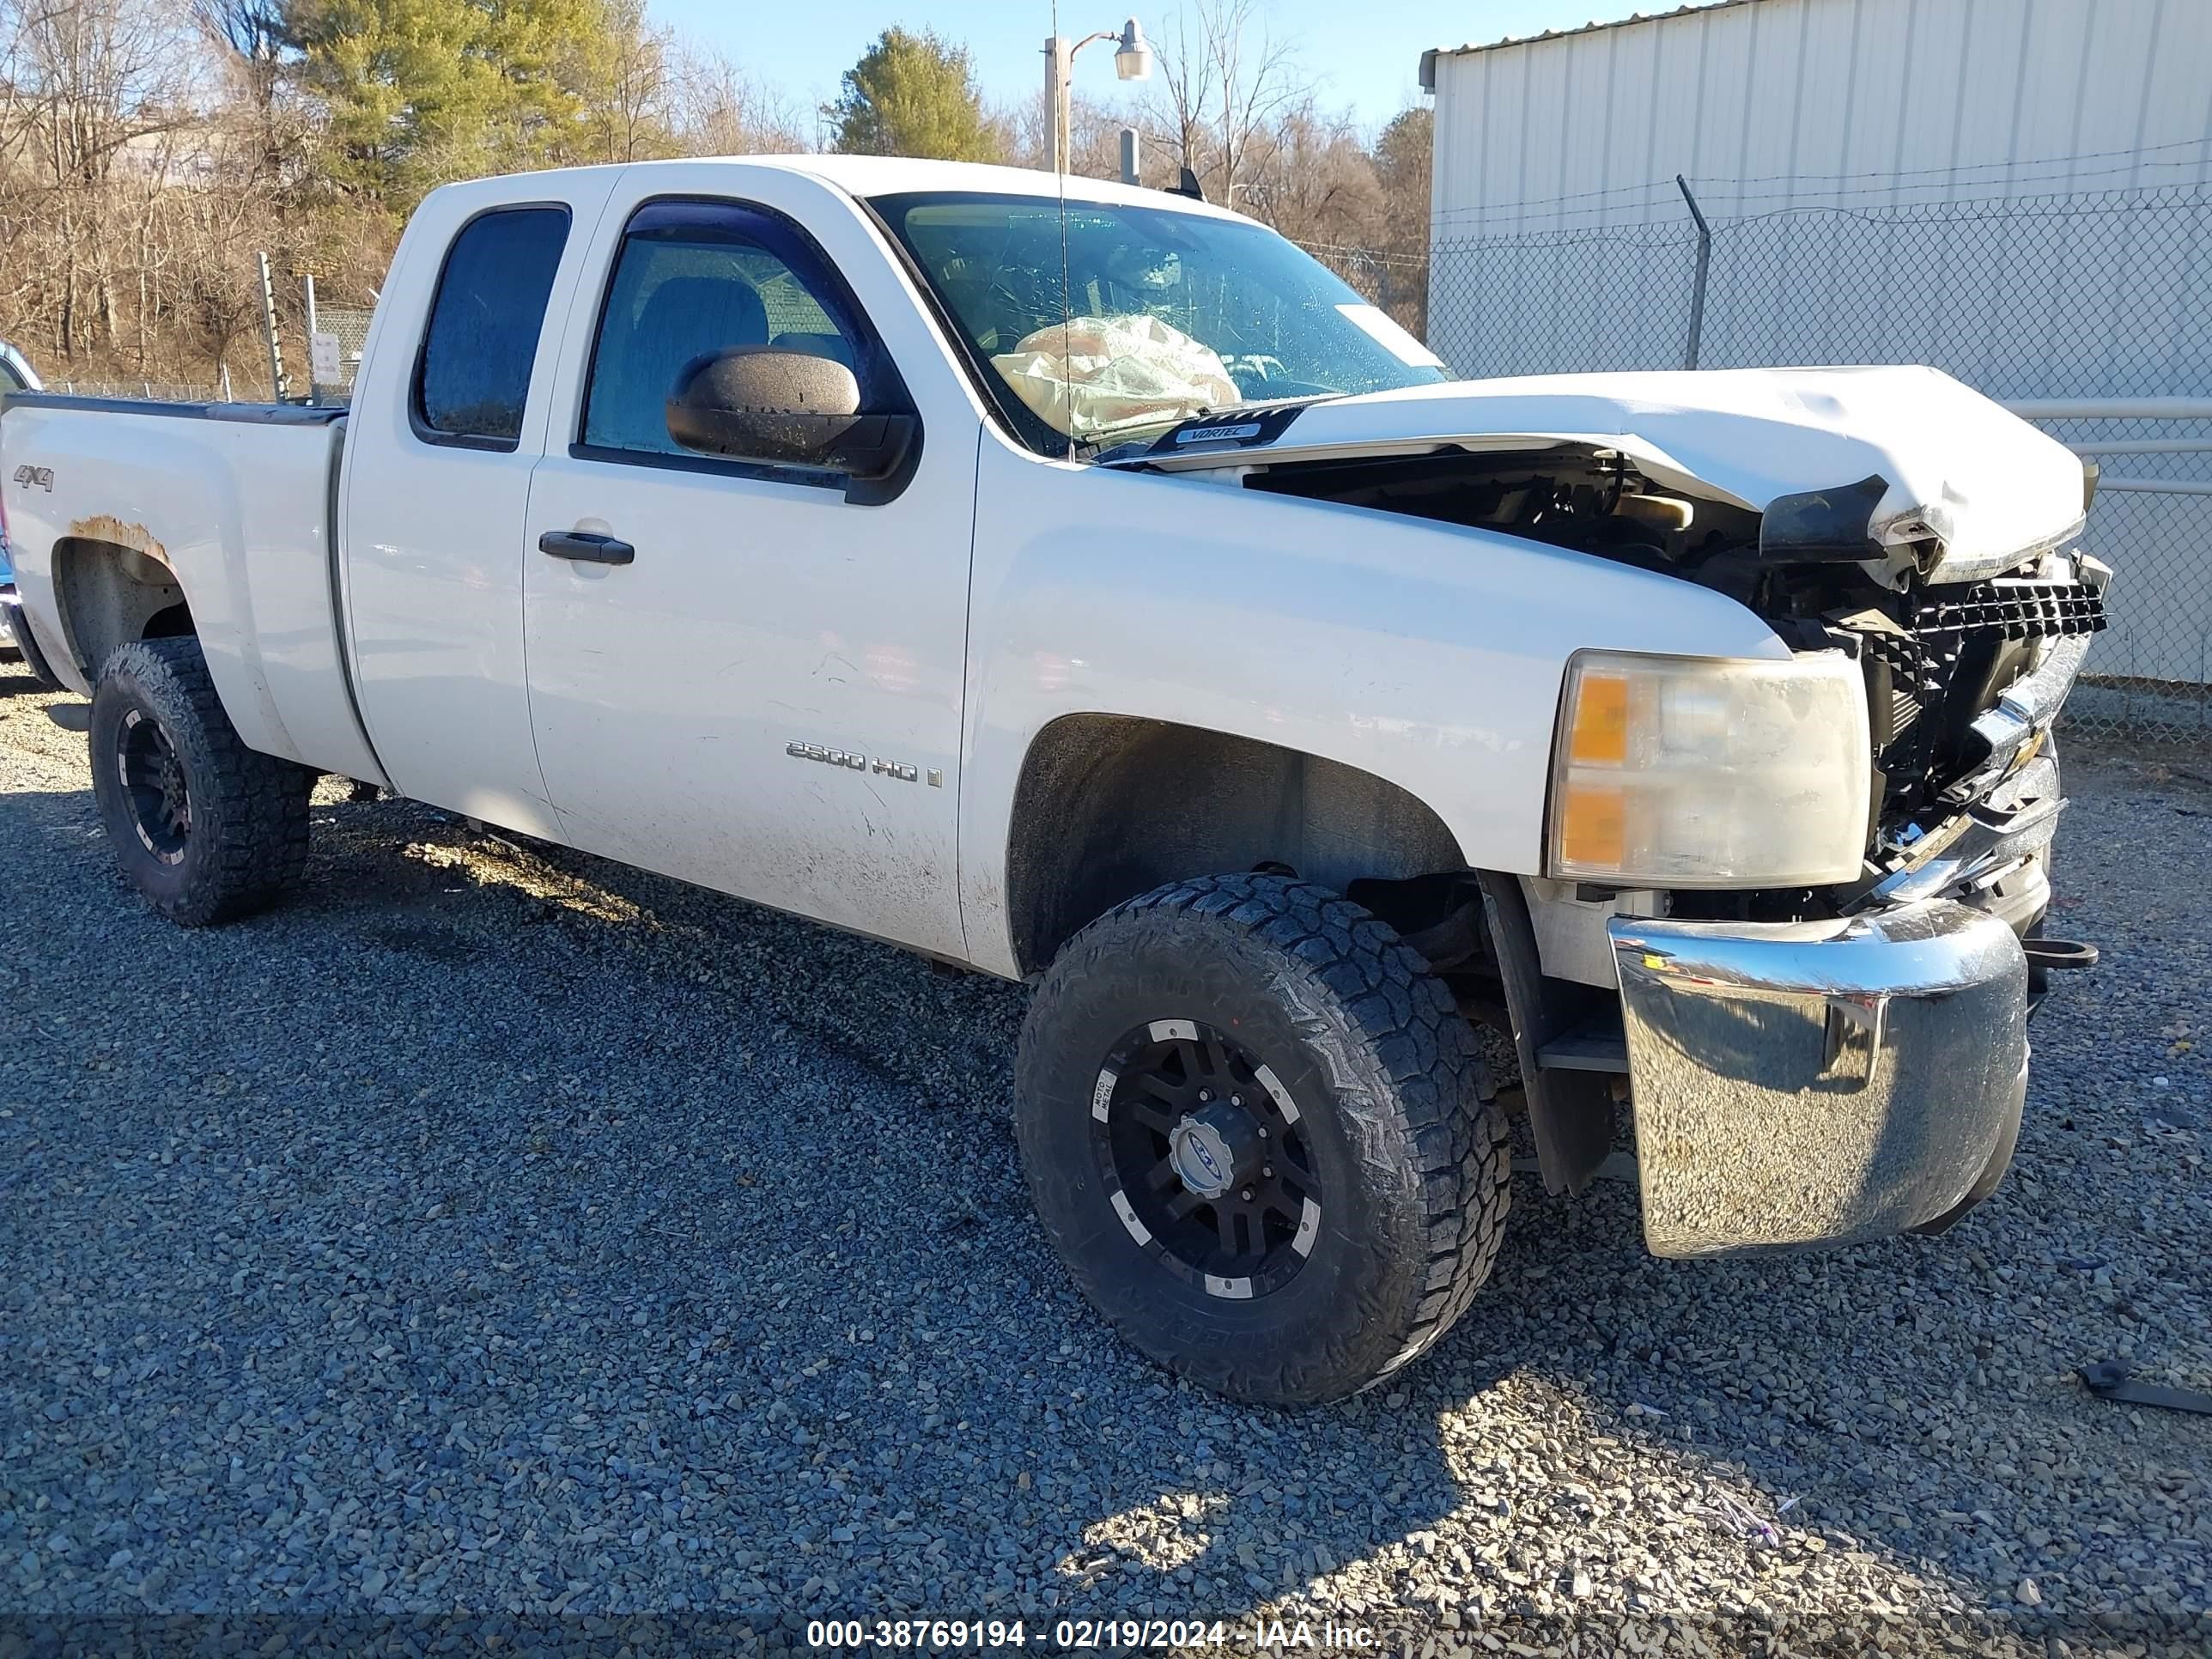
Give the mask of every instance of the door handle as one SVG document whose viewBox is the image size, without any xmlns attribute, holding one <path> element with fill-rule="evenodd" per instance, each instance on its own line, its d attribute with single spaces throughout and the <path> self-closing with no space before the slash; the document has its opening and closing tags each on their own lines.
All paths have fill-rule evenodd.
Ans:
<svg viewBox="0 0 2212 1659">
<path fill-rule="evenodd" d="M 636 553 L 633 544 L 608 535 L 586 531 L 545 531 L 538 540 L 540 551 L 548 555 L 567 560 L 614 565 L 626 565 L 633 562 Z"/>
</svg>

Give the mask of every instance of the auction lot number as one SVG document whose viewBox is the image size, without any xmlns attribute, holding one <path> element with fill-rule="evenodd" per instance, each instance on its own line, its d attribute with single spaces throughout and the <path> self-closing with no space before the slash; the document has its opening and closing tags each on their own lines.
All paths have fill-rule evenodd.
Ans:
<svg viewBox="0 0 2212 1659">
<path fill-rule="evenodd" d="M 1032 1632 L 1024 1621 L 945 1620 L 811 1620 L 805 1630 L 807 1644 L 815 1648 L 954 1650 L 1048 1646 L 1065 1650 L 1221 1647 L 1228 1636 L 1225 1620 L 1060 1620 L 1048 1630 L 1041 1625 Z"/>
</svg>

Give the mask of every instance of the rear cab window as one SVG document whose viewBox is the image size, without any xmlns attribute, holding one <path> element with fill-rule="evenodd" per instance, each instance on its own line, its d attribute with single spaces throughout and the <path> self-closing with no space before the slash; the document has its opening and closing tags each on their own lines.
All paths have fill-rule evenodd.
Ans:
<svg viewBox="0 0 2212 1659">
<path fill-rule="evenodd" d="M 426 327 L 411 396 L 410 414 L 417 436 L 428 442 L 509 451 L 516 448 L 550 295 L 568 234 L 571 216 L 566 207 L 543 204 L 493 210 L 474 218 L 458 233 L 446 255 Z"/>
</svg>

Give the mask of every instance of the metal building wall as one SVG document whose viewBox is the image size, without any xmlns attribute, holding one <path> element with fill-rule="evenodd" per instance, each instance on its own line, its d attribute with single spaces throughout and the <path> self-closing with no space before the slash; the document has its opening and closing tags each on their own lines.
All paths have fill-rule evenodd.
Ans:
<svg viewBox="0 0 2212 1659">
<path fill-rule="evenodd" d="M 1683 210 L 1670 181 L 1680 172 L 1733 208 L 1761 210 L 1876 199 L 1892 204 L 2212 182 L 2212 4 L 2206 0 L 1729 0 L 1717 6 L 1498 47 L 1437 53 L 1433 227 L 1438 237 L 1680 220 Z"/>
<path fill-rule="evenodd" d="M 2112 481 L 2090 528 L 2127 574 L 2112 593 L 2114 627 L 2091 661 L 2119 680 L 2202 687 L 2183 723 L 2212 732 L 2212 0 L 1728 0 L 1717 6 L 1488 49 L 1437 52 L 1431 70 L 1437 94 L 1428 341 L 1459 373 L 1473 376 L 1680 366 L 1694 331 L 1699 366 L 1931 362 L 1997 398 L 2167 410 L 2164 416 L 2047 419 L 2053 434 L 2095 453 Z M 1691 326 L 1698 240 L 1674 175 L 1686 176 L 1713 230 L 1702 320 Z"/>
</svg>

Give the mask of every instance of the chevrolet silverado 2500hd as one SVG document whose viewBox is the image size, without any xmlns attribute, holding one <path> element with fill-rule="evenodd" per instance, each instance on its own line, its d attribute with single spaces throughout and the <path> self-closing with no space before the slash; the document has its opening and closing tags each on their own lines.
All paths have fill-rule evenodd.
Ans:
<svg viewBox="0 0 2212 1659">
<path fill-rule="evenodd" d="M 2013 1154 L 2043 973 L 2087 952 L 2040 937 L 2060 785 L 2050 730 L 2101 616 L 2106 568 L 2078 550 L 2085 469 L 2067 450 L 1941 374 L 1913 368 L 1593 374 L 1468 384 L 1294 246 L 1232 213 L 1168 194 L 954 164 L 808 157 L 643 164 L 488 180 L 437 191 L 413 218 L 383 291 L 349 410 L 13 397 L 0 420 L 8 518 L 31 630 L 61 678 L 92 695 L 91 775 L 116 856 L 156 909 L 191 925 L 243 915 L 301 872 L 313 775 L 346 777 L 1035 986 L 1018 1056 L 1017 1139 L 1042 1224 L 1088 1293 L 1135 1345 L 1199 1382 L 1253 1400 L 1321 1400 L 1374 1383 L 1447 1330 L 1491 1268 L 1508 1206 L 1507 1112 L 1525 1111 L 1547 1187 L 1580 1191 L 1630 1122 L 1649 1247 L 1684 1256 L 1940 1231 L 1992 1190 Z M 1505 1092 L 1485 1075 L 1470 1019 L 1510 1034 L 1522 1077 Z"/>
</svg>

